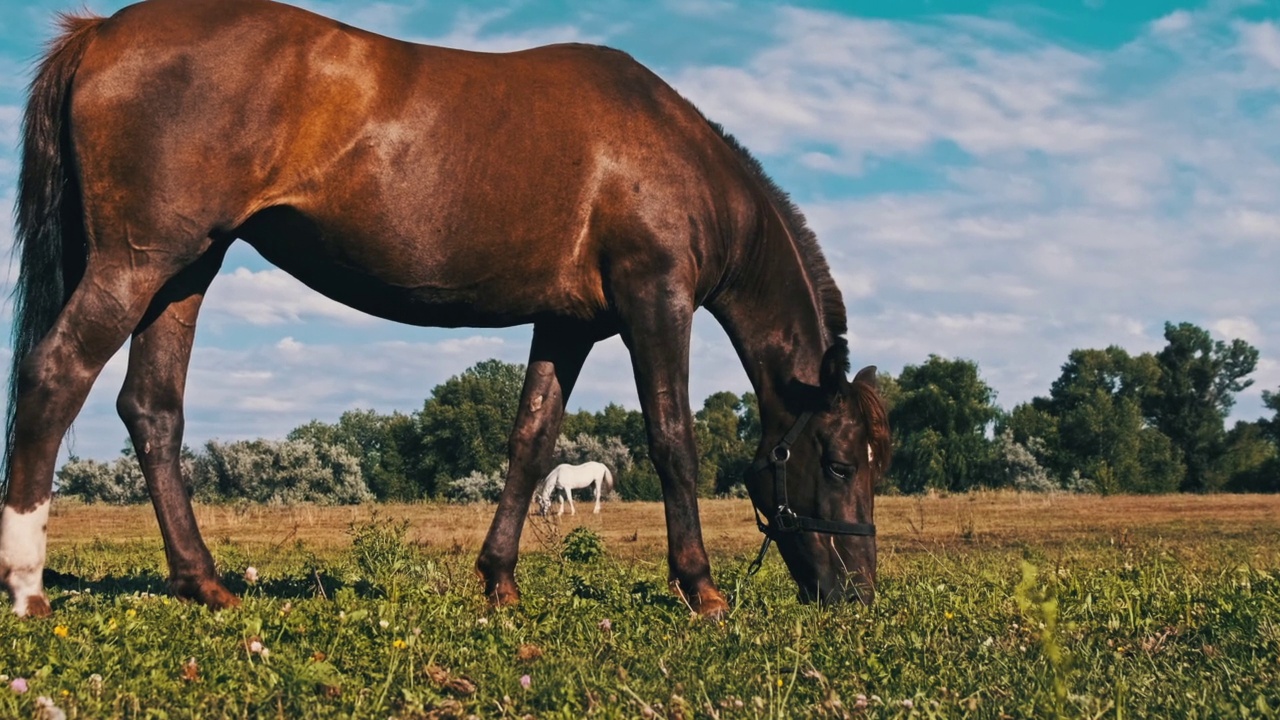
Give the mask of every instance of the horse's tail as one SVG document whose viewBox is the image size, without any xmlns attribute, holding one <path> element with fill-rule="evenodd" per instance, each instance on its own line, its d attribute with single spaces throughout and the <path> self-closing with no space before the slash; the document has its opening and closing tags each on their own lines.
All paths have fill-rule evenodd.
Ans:
<svg viewBox="0 0 1280 720">
<path fill-rule="evenodd" d="M 86 265 L 86 242 L 79 185 L 76 177 L 69 134 L 69 98 L 72 81 L 86 50 L 105 19 L 93 16 L 62 15 L 58 18 L 61 34 L 50 44 L 31 83 L 22 126 L 22 154 L 16 208 L 16 235 L 13 252 L 20 257 L 17 281 L 13 293 L 12 363 L 9 386 L 4 455 L 5 472 L 0 482 L 0 494 L 7 485 L 10 454 L 14 440 L 19 368 L 34 348 L 48 334 L 84 274 Z"/>
<path fill-rule="evenodd" d="M 612 473 L 606 465 L 603 472 L 603 482 L 602 495 L 607 495 L 613 492 L 614 488 L 614 479 Z"/>
</svg>

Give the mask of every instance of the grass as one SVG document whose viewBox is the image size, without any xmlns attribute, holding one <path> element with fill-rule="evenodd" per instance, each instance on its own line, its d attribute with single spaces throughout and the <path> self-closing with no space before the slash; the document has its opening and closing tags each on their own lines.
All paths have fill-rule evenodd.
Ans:
<svg viewBox="0 0 1280 720">
<path fill-rule="evenodd" d="M 528 527 L 520 574 L 525 601 L 517 609 L 486 610 L 470 567 L 492 509 L 406 505 L 372 508 L 200 508 L 199 515 L 220 567 L 245 601 L 241 609 L 216 614 L 163 597 L 163 556 L 149 508 L 57 507 L 50 523 L 53 619 L 32 621 L 0 617 L 0 674 L 28 681 L 24 695 L 0 688 L 0 717 L 33 717 L 43 695 L 72 717 L 584 717 L 1243 717 L 1280 715 L 1280 498 L 1252 496 L 1112 498 L 979 494 L 931 498 L 880 498 L 877 514 L 881 532 L 881 582 L 875 606 L 802 606 L 776 553 L 754 579 L 742 575 L 758 539 L 745 501 L 704 502 L 704 527 L 718 580 L 734 607 L 724 623 L 697 621 L 665 588 L 665 543 L 659 504 L 608 504 L 602 513 Z M 251 564 L 261 577 L 250 586 L 241 575 Z"/>
</svg>

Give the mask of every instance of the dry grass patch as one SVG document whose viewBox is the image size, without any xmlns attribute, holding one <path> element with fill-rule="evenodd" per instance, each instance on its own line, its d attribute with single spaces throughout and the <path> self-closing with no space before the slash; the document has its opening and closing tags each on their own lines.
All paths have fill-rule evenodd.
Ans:
<svg viewBox="0 0 1280 720">
<path fill-rule="evenodd" d="M 1195 495 L 1137 496 L 1044 495 L 978 491 L 970 494 L 878 498 L 876 515 L 882 552 L 909 552 L 976 545 L 990 548 L 1029 544 L 1048 547 L 1077 542 L 1116 542 L 1157 538 L 1192 541 L 1199 537 L 1280 539 L 1280 495 Z M 409 540 L 431 548 L 469 553 L 479 551 L 495 506 L 424 503 L 330 507 L 320 506 L 281 507 L 201 505 L 195 513 L 208 542 L 232 541 L 245 546 L 294 544 L 297 540 L 320 552 L 345 549 L 352 542 L 347 528 L 378 518 L 409 521 Z M 540 550 L 547 538 L 584 525 L 599 534 L 615 558 L 659 560 L 665 556 L 666 536 L 661 503 L 607 503 L 599 515 L 588 513 L 543 520 L 531 515 L 528 523 L 551 523 L 540 528 L 526 527 L 522 542 L 525 550 Z M 159 541 L 159 530 L 150 506 L 117 507 L 56 501 L 49 527 L 50 546 L 56 549 L 97 540 L 124 541 Z M 749 500 L 701 500 L 700 507 L 705 541 L 712 555 L 745 554 L 759 541 Z"/>
</svg>

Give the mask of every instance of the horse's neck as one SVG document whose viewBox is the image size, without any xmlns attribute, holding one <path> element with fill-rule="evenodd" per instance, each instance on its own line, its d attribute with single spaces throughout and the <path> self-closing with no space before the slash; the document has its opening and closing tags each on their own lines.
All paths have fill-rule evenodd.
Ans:
<svg viewBox="0 0 1280 720">
<path fill-rule="evenodd" d="M 741 254 L 756 260 L 734 269 L 730 280 L 708 307 L 724 328 L 736 350 L 761 404 L 762 421 L 782 413 L 783 397 L 791 383 L 817 384 L 822 357 L 829 343 L 823 321 L 819 293 L 815 279 L 809 277 L 797 248 L 778 217 L 754 240 L 764 244 L 758 252 Z"/>
</svg>

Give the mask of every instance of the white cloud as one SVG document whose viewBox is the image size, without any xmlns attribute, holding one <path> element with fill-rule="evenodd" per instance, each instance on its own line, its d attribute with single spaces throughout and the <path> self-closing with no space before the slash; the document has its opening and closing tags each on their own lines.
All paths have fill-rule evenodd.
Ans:
<svg viewBox="0 0 1280 720">
<path fill-rule="evenodd" d="M 316 13 L 342 21 L 359 28 L 394 37 L 403 34 L 405 25 L 413 15 L 425 7 L 424 2 L 378 2 L 354 4 L 330 0 L 298 0 L 294 4 Z"/>
<path fill-rule="evenodd" d="M 1256 23 L 1240 23 L 1237 27 L 1241 37 L 1242 50 L 1248 55 L 1266 64 L 1275 69 L 1280 69 L 1280 30 L 1275 23 L 1265 21 Z"/>
<path fill-rule="evenodd" d="M 329 299 L 304 285 L 282 270 L 272 269 L 255 272 L 241 266 L 230 273 L 220 274 L 211 285 L 202 314 L 206 316 L 221 317 L 258 326 L 266 326 L 300 322 L 309 318 L 336 321 L 346 324 L 368 324 L 376 321 L 372 317 Z"/>
<path fill-rule="evenodd" d="M 1004 23 L 951 22 L 934 25 L 868 20 L 798 9 L 777 11 L 778 45 L 763 50 L 744 68 L 716 66 L 686 69 L 672 78 L 674 85 L 753 148 L 766 155 L 793 152 L 810 142 L 838 147 L 838 155 L 809 155 L 810 165 L 858 169 L 866 156 L 917 152 L 944 138 L 971 153 L 982 155 L 1009 152 L 1083 153 L 1123 138 L 1122 130 L 1078 109 L 1094 92 L 1089 80 L 1099 67 L 1095 59 L 1041 42 Z M 983 42 L 992 33 L 1006 42 L 998 45 Z M 1012 42 L 1014 49 L 996 49 Z"/>
<path fill-rule="evenodd" d="M 556 43 L 574 42 L 591 43 L 602 43 L 602 37 L 586 33 L 574 25 L 560 25 L 532 28 L 516 32 L 496 32 L 489 30 L 489 25 L 510 15 L 510 9 L 479 11 L 464 8 L 456 17 L 453 26 L 447 35 L 415 38 L 415 42 L 483 52 L 507 52 Z"/>
<path fill-rule="evenodd" d="M 1193 19 L 1191 13 L 1185 10 L 1177 10 L 1152 22 L 1150 26 L 1152 32 L 1163 34 L 1172 34 L 1184 31 L 1191 27 Z"/>
<path fill-rule="evenodd" d="M 1242 339 L 1252 344 L 1258 342 L 1262 337 L 1260 329 L 1256 322 L 1247 317 L 1238 316 L 1219 319 L 1211 324 L 1210 328 L 1225 340 L 1230 341 L 1236 339 Z"/>
<path fill-rule="evenodd" d="M 664 0 L 663 7 L 671 12 L 681 15 L 700 17 L 713 17 L 720 16 L 737 11 L 737 5 L 729 0 Z"/>
</svg>

